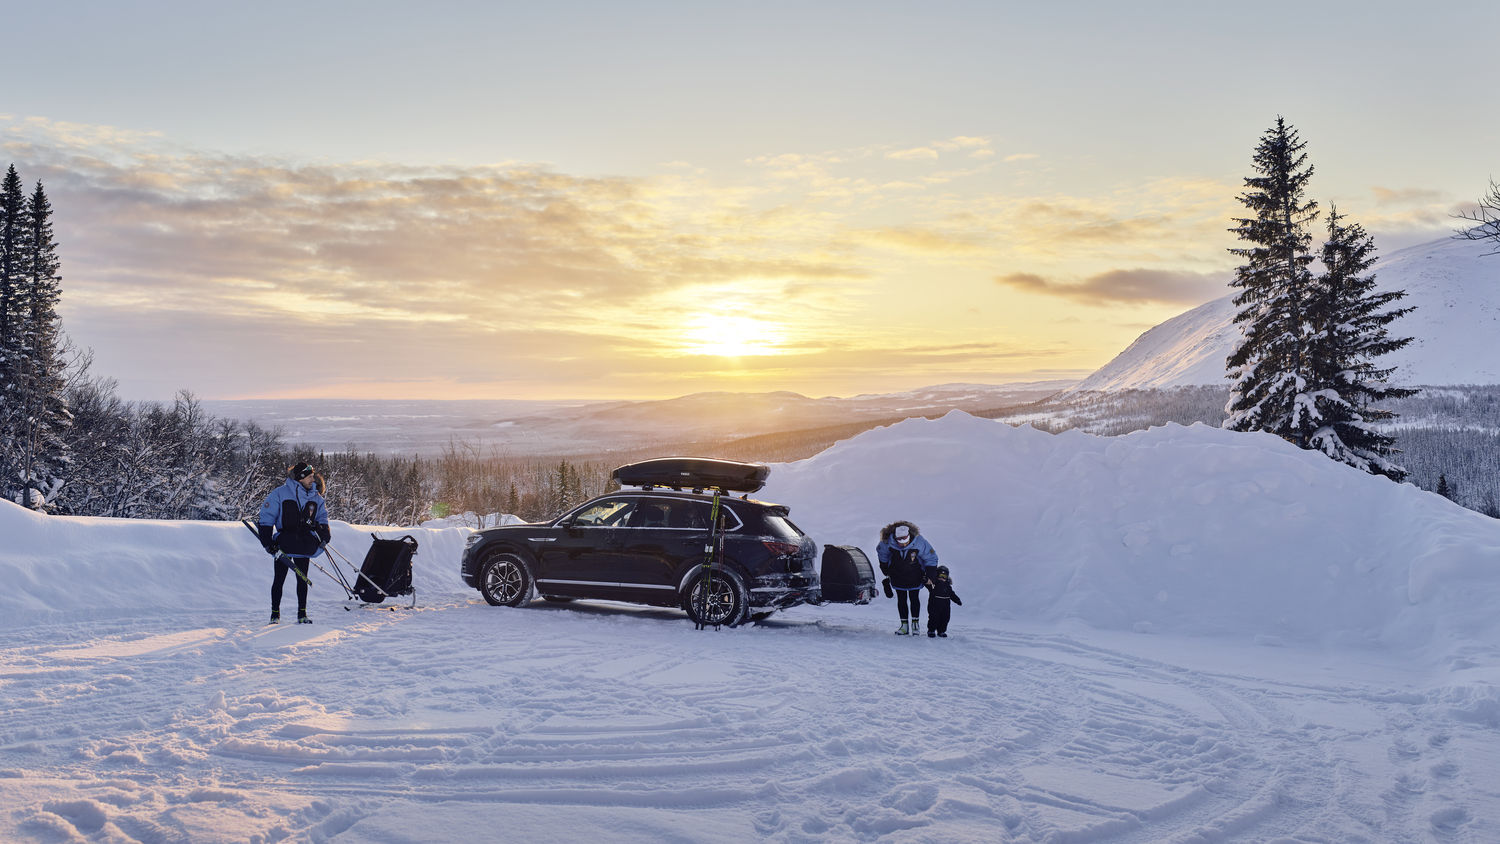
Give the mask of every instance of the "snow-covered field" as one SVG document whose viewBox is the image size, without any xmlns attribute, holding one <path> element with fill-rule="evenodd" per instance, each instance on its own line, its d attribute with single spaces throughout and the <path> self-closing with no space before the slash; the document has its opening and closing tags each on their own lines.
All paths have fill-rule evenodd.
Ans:
<svg viewBox="0 0 1500 844">
<path fill-rule="evenodd" d="M 896 637 L 894 604 L 794 609 L 747 628 L 695 631 L 680 612 L 595 603 L 491 609 L 457 580 L 464 527 L 405 529 L 419 540 L 417 610 L 343 609 L 333 583 L 315 579 L 313 625 L 265 627 L 270 563 L 241 525 L 41 517 L 0 504 L 0 841 L 1129 841 L 1500 841 L 1500 524 L 1418 490 L 1363 475 L 1265 436 L 1172 426 L 1116 438 L 1045 434 L 958 414 L 871 431 L 806 461 L 776 467 L 762 498 L 791 505 L 794 520 L 820 541 L 873 548 L 878 527 L 897 517 L 916 521 L 952 570 L 960 596 L 949 640 Z M 334 545 L 359 560 L 369 529 L 337 524 Z"/>
</svg>

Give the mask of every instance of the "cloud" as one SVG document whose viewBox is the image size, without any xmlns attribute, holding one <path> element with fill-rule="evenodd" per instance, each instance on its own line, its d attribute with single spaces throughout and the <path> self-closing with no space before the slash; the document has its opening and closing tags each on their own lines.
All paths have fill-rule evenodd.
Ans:
<svg viewBox="0 0 1500 844">
<path fill-rule="evenodd" d="M 264 395 L 388 381 L 478 385 L 470 395 L 561 394 L 547 385 L 566 382 L 572 398 L 713 388 L 715 378 L 763 378 L 757 386 L 821 383 L 829 393 L 868 385 L 895 370 L 946 381 L 1033 370 L 1039 358 L 1051 369 L 1088 368 L 1090 350 L 1053 345 L 1019 313 L 957 333 L 948 317 L 964 310 L 998 261 L 1010 258 L 1064 279 L 1116 264 L 1209 266 L 1194 247 L 1222 261 L 1222 242 L 1190 247 L 1212 203 L 1186 185 L 1164 185 L 1091 197 L 1006 195 L 983 181 L 994 166 L 990 138 L 958 136 L 907 149 L 932 151 L 904 164 L 889 163 L 894 147 L 875 145 L 811 154 L 792 153 L 749 159 L 749 177 L 730 178 L 675 161 L 650 178 L 588 178 L 541 165 L 443 166 L 303 161 L 268 155 L 233 155 L 177 146 L 156 134 L 0 118 L 0 136 L 26 180 L 43 179 L 53 200 L 65 282 L 62 308 L 70 335 L 96 350 L 101 372 L 161 397 L 185 387 L 208 396 Z M 777 319 L 785 354 L 731 364 L 683 354 L 683 328 L 704 310 Z M 934 314 L 911 326 L 913 336 L 954 337 L 952 345 L 893 349 L 884 335 L 885 314 L 873 304 L 916 283 L 932 301 Z M 1083 301 L 1150 299 L 1144 287 L 1082 295 Z M 1056 297 L 1070 292 L 1041 280 L 1029 288 Z M 1222 216 L 1208 228 L 1221 239 Z"/>
<path fill-rule="evenodd" d="M 970 236 L 943 232 L 917 227 L 889 227 L 862 232 L 860 237 L 863 242 L 872 245 L 915 253 L 928 254 L 977 253 L 985 248 L 983 243 Z"/>
<path fill-rule="evenodd" d="M 932 142 L 923 146 L 886 152 L 885 158 L 904 161 L 929 160 L 936 160 L 943 154 L 969 150 L 971 157 L 984 158 L 994 154 L 990 148 L 991 142 L 989 138 L 981 137 L 958 136 L 950 139 Z"/>
<path fill-rule="evenodd" d="M 41 177 L 53 197 L 70 280 L 93 294 L 143 308 L 281 311 L 288 320 L 349 318 L 447 322 L 457 318 L 504 321 L 524 304 L 531 319 L 563 316 L 580 303 L 620 306 L 652 292 L 712 280 L 770 276 L 829 280 L 862 278 L 861 268 L 775 240 L 781 224 L 739 209 L 721 207 L 703 215 L 703 197 L 656 196 L 641 180 L 579 178 L 533 166 L 426 168 L 356 164 L 304 164 L 186 152 L 168 155 L 128 144 L 83 151 L 70 144 L 34 149 L 27 178 Z"/>
<path fill-rule="evenodd" d="M 937 149 L 930 147 L 915 148 L 888 152 L 886 157 L 890 159 L 907 161 L 916 160 L 936 160 L 940 155 Z"/>
<path fill-rule="evenodd" d="M 1221 273 L 1201 273 L 1145 269 L 1129 269 L 1104 272 L 1072 284 L 1059 283 L 1034 273 L 1013 273 L 995 277 L 997 284 L 1026 292 L 1069 299 L 1097 306 L 1122 303 L 1131 304 L 1198 304 L 1224 293 L 1229 275 Z"/>
<path fill-rule="evenodd" d="M 1377 205 L 1431 205 L 1445 203 L 1447 200 L 1441 192 L 1432 189 L 1414 188 L 1395 189 L 1378 186 L 1371 187 Z"/>
</svg>

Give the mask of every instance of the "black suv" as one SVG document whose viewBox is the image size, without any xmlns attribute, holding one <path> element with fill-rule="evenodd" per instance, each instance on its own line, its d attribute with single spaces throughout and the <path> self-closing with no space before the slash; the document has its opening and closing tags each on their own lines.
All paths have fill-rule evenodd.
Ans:
<svg viewBox="0 0 1500 844">
<path fill-rule="evenodd" d="M 864 565 L 855 575 L 841 575 L 837 594 L 825 599 L 815 563 L 817 544 L 788 519 L 788 508 L 727 493 L 758 491 L 769 473 L 766 466 L 696 458 L 667 458 L 619 467 L 613 477 L 622 484 L 638 486 L 594 498 L 548 523 L 509 525 L 477 532 L 469 538 L 461 563 L 461 577 L 495 606 L 519 606 L 538 594 L 546 600 L 598 599 L 683 608 L 695 623 L 732 626 L 786 607 L 835 599 L 864 604 L 874 595 L 874 575 L 859 549 L 837 548 L 840 573 L 851 550 Z"/>
</svg>

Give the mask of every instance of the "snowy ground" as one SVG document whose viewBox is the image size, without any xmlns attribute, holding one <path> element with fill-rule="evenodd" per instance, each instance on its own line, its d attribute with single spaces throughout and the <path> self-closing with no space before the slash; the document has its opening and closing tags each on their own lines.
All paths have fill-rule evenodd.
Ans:
<svg viewBox="0 0 1500 844">
<path fill-rule="evenodd" d="M 1428 494 L 1355 473 L 1267 438 L 1175 426 L 1125 437 L 1053 436 L 958 415 L 870 432 L 807 461 L 776 467 L 764 498 L 792 504 L 794 520 L 822 541 L 873 546 L 874 530 L 895 516 L 916 520 L 951 567 L 962 597 L 949 640 L 893 637 L 894 606 L 798 608 L 748 628 L 695 631 L 681 613 L 600 603 L 492 609 L 456 580 L 463 528 L 418 528 L 418 610 L 342 609 L 331 582 L 317 580 L 311 626 L 262 627 L 269 562 L 239 525 L 46 518 L 0 504 L 0 785 L 0 841 L 1121 841 L 1500 841 L 1499 525 Z M 336 524 L 335 545 L 360 558 L 364 530 Z"/>
</svg>

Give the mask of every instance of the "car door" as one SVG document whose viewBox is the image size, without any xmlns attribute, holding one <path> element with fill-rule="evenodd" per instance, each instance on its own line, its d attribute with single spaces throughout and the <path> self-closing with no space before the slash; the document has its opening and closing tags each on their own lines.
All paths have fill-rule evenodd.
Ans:
<svg viewBox="0 0 1500 844">
<path fill-rule="evenodd" d="M 710 502 L 686 498 L 652 497 L 641 500 L 622 533 L 617 559 L 620 587 L 632 594 L 632 599 L 650 603 L 675 604 L 685 562 L 701 560 L 709 535 L 708 526 L 711 509 Z M 730 526 L 738 523 L 732 516 L 726 513 Z"/>
<path fill-rule="evenodd" d="M 560 520 L 548 540 L 537 547 L 538 562 L 537 589 L 543 594 L 573 597 L 615 598 L 619 587 L 617 557 L 620 552 L 622 531 L 633 510 L 633 500 L 622 497 L 607 497 L 587 504 Z"/>
</svg>

